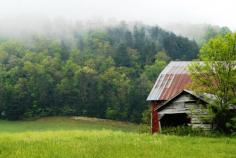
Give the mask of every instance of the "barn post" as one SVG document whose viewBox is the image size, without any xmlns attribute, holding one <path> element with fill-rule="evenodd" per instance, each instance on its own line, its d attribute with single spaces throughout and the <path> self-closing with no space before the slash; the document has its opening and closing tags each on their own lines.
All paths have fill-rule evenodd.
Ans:
<svg viewBox="0 0 236 158">
<path fill-rule="evenodd" d="M 152 134 L 159 132 L 159 122 L 157 108 L 158 106 L 158 102 L 156 101 L 152 101 L 151 103 L 152 111 L 151 126 Z"/>
</svg>

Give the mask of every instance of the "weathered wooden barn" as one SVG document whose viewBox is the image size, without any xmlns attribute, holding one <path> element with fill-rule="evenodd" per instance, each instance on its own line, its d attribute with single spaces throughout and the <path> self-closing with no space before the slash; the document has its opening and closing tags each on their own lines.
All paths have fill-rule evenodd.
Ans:
<svg viewBox="0 0 236 158">
<path fill-rule="evenodd" d="M 208 103 L 213 101 L 217 98 L 213 95 L 209 94 L 198 94 L 192 91 L 186 89 L 189 83 L 191 83 L 191 78 L 188 69 L 189 65 L 193 62 L 187 61 L 173 61 L 169 63 L 159 75 L 146 101 L 151 101 L 152 111 L 152 117 L 151 121 L 152 129 L 152 133 L 159 132 L 162 127 L 170 127 L 182 125 L 188 125 L 194 128 L 201 128 L 206 130 L 210 130 L 213 126 L 210 122 L 207 122 L 205 118 L 209 116 L 207 112 L 203 110 L 202 106 L 207 106 Z M 236 112 L 236 105 L 232 105 L 228 108 L 232 113 Z"/>
<path fill-rule="evenodd" d="M 152 129 L 152 133 L 159 132 L 161 126 L 175 126 L 185 124 L 191 125 L 194 127 L 204 127 L 209 128 L 209 125 L 204 123 L 200 121 L 201 120 L 195 116 L 198 115 L 192 111 L 199 111 L 200 104 L 206 104 L 206 101 L 204 99 L 190 91 L 184 89 L 191 81 L 188 70 L 188 66 L 192 63 L 187 61 L 171 61 L 160 74 L 157 79 L 146 101 L 151 101 L 152 111 L 152 117 L 151 121 Z M 191 109 L 195 108 L 195 110 Z"/>
</svg>

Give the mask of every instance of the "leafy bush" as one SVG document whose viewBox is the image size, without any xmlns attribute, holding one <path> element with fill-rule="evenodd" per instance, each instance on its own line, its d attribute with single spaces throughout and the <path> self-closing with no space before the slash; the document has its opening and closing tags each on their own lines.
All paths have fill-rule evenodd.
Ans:
<svg viewBox="0 0 236 158">
<path fill-rule="evenodd" d="M 151 126 L 150 126 L 146 124 L 140 124 L 138 127 L 138 133 L 149 133 L 150 135 L 151 130 Z"/>
<path fill-rule="evenodd" d="M 149 108 L 145 110 L 142 114 L 142 122 L 148 125 L 150 124 L 151 120 L 151 108 Z"/>
<path fill-rule="evenodd" d="M 231 119 L 230 121 L 226 123 L 226 127 L 231 131 L 229 132 L 233 135 L 236 135 L 236 116 L 232 118 Z"/>
</svg>

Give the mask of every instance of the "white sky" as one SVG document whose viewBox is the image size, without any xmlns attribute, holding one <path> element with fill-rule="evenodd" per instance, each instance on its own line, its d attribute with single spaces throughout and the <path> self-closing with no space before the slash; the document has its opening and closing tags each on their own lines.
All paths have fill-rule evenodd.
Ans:
<svg viewBox="0 0 236 158">
<path fill-rule="evenodd" d="M 132 21 L 140 21 L 149 24 L 163 24 L 180 22 L 191 23 L 205 23 L 214 24 L 222 26 L 227 26 L 236 31 L 236 0 L 0 0 L 0 18 L 5 18 L 11 16 L 15 17 L 28 16 L 34 17 L 35 16 L 41 16 L 53 18 L 58 17 L 68 18 L 78 20 L 85 20 L 99 18 L 106 20 L 109 19 Z"/>
</svg>

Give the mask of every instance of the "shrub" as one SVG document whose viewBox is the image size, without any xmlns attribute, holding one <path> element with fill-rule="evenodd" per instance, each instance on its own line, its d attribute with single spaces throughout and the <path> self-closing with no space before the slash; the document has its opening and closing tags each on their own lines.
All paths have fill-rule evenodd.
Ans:
<svg viewBox="0 0 236 158">
<path fill-rule="evenodd" d="M 149 133 L 150 135 L 151 131 L 151 126 L 150 126 L 146 124 L 140 124 L 138 128 L 138 133 Z"/>
<path fill-rule="evenodd" d="M 151 120 L 151 108 L 149 108 L 145 110 L 142 114 L 142 122 L 148 125 L 150 124 Z"/>
</svg>

